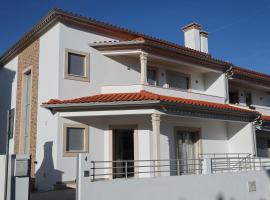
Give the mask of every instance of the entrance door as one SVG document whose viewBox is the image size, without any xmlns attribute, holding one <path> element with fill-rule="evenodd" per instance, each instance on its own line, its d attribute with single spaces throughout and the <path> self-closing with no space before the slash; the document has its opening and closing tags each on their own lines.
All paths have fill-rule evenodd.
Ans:
<svg viewBox="0 0 270 200">
<path fill-rule="evenodd" d="M 195 173 L 196 171 L 196 160 L 192 160 L 197 158 L 196 153 L 197 155 L 197 151 L 196 144 L 198 140 L 198 132 L 194 131 L 188 131 L 180 130 L 176 132 L 176 151 L 178 162 L 177 171 L 181 174 Z"/>
<path fill-rule="evenodd" d="M 134 175 L 134 161 L 133 163 L 134 157 L 134 130 L 132 129 L 114 129 L 113 132 L 113 161 L 117 161 L 113 163 L 113 178 L 133 177 Z"/>
</svg>

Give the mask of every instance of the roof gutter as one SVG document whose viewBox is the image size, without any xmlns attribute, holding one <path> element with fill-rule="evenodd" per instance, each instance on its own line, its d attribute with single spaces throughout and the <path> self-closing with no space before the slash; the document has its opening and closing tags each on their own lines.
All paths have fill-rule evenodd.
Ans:
<svg viewBox="0 0 270 200">
<path fill-rule="evenodd" d="M 75 103 L 69 104 L 71 103 L 59 104 L 42 104 L 41 107 L 48 109 L 52 111 L 68 111 L 72 109 L 83 109 L 87 108 L 91 109 L 102 108 L 111 108 L 124 106 L 126 107 L 137 106 L 152 106 L 160 104 L 160 101 L 158 100 L 152 100 L 150 101 L 132 101 L 114 102 L 107 102 L 89 103 Z"/>
<path fill-rule="evenodd" d="M 113 102 L 109 102 L 87 103 L 75 103 L 69 104 L 71 103 L 61 104 L 44 104 L 40 106 L 42 107 L 51 110 L 53 113 L 58 112 L 63 112 L 74 111 L 76 108 L 76 111 L 88 110 L 105 109 L 112 108 L 110 109 L 117 108 L 125 108 L 136 107 L 157 106 L 161 107 L 166 110 L 166 107 L 176 108 L 176 107 L 180 108 L 177 110 L 182 110 L 193 111 L 199 107 L 200 106 L 194 105 L 181 104 L 177 103 L 165 102 L 158 100 L 149 100 L 147 101 L 135 101 Z M 254 119 L 259 117 L 259 113 L 255 112 L 242 112 L 231 110 L 224 110 L 216 108 L 207 108 L 201 107 L 201 111 L 206 111 L 211 112 L 222 115 L 232 115 L 241 117 L 245 117 L 247 116 L 250 118 Z"/>
</svg>

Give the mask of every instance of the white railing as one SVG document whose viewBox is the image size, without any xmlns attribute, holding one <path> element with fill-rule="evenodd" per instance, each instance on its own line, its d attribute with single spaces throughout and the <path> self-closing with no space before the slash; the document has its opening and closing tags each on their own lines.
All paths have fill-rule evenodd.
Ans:
<svg viewBox="0 0 270 200">
<path fill-rule="evenodd" d="M 252 154 L 248 153 L 206 153 L 202 154 L 199 154 L 199 157 L 202 158 L 222 158 L 237 157 L 239 158 L 252 157 Z"/>
<path fill-rule="evenodd" d="M 132 85 L 112 86 L 103 86 L 101 90 L 103 94 L 110 93 L 117 93 L 138 92 L 142 90 L 143 90 L 162 95 L 177 97 L 190 99 L 206 101 L 218 103 L 223 103 L 225 102 L 225 98 L 220 96 L 217 96 L 205 93 L 204 91 L 199 91 L 190 89 L 190 90 L 177 89 L 173 88 L 167 88 L 155 86 L 147 85 L 139 85 L 134 84 L 136 85 Z"/>
<path fill-rule="evenodd" d="M 212 172 L 213 173 L 221 173 L 228 172 L 247 171 L 252 171 L 259 170 L 270 169 L 270 160 L 268 159 L 252 157 L 227 157 L 223 158 L 221 157 L 211 158 Z"/>
</svg>

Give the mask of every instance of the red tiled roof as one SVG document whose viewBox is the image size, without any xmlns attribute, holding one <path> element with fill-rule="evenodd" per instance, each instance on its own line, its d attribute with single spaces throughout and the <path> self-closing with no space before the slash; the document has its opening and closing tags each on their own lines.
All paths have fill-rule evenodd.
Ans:
<svg viewBox="0 0 270 200">
<path fill-rule="evenodd" d="M 97 95 L 78 98 L 74 99 L 62 100 L 52 99 L 50 100 L 46 103 L 44 103 L 48 105 L 59 104 L 66 104 L 89 103 L 96 103 L 103 102 L 101 103 L 110 102 L 116 102 L 137 101 L 161 101 L 161 102 L 181 104 L 191 105 L 208 108 L 232 111 L 249 113 L 256 112 L 256 111 L 245 109 L 230 105 L 226 104 L 215 103 L 203 101 L 188 99 L 181 98 L 177 97 L 166 96 L 152 93 L 147 91 L 142 90 L 142 91 L 134 93 L 119 93 L 101 94 Z"/>
<path fill-rule="evenodd" d="M 262 118 L 263 121 L 270 121 L 270 116 L 267 116 L 263 115 Z"/>
<path fill-rule="evenodd" d="M 240 77 L 244 77 L 249 78 L 260 80 L 270 82 L 270 75 L 262 73 L 261 73 L 251 70 L 246 69 L 239 67 L 234 66 L 233 69 L 234 74 Z"/>
</svg>

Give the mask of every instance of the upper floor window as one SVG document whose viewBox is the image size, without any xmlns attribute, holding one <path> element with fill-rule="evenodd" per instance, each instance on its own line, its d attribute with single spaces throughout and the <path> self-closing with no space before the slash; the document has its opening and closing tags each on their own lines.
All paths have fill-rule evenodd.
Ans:
<svg viewBox="0 0 270 200">
<path fill-rule="evenodd" d="M 252 94 L 249 92 L 245 92 L 246 105 L 249 106 L 253 105 L 252 104 Z"/>
<path fill-rule="evenodd" d="M 189 81 L 190 79 L 188 75 L 185 75 L 177 72 L 171 71 L 167 71 L 166 74 L 166 81 L 169 87 L 173 88 L 188 89 L 189 89 Z"/>
<path fill-rule="evenodd" d="M 229 102 L 232 104 L 239 104 L 239 95 L 238 91 L 230 91 L 229 94 Z"/>
<path fill-rule="evenodd" d="M 151 69 L 147 69 L 147 81 L 149 85 L 155 85 L 156 87 L 157 83 L 157 70 L 155 69 L 149 68 Z"/>
<path fill-rule="evenodd" d="M 90 57 L 88 53 L 67 49 L 66 48 L 65 57 L 65 78 L 68 79 L 76 80 L 81 81 L 89 81 L 89 57 Z"/>
</svg>

